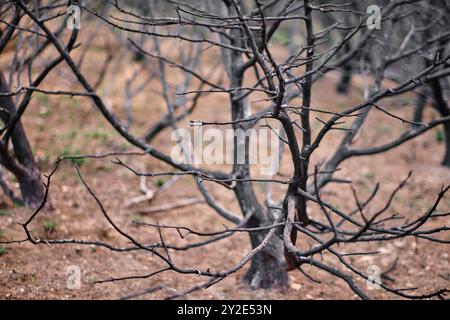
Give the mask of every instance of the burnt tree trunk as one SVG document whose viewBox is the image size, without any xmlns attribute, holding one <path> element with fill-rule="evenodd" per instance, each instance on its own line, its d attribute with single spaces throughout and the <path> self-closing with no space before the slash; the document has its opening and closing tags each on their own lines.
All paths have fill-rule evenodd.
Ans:
<svg viewBox="0 0 450 320">
<path fill-rule="evenodd" d="M 347 94 L 349 91 L 351 83 L 352 77 L 352 66 L 349 61 L 342 66 L 340 77 L 340 80 L 336 87 L 336 89 L 337 93 L 342 94 Z M 349 43 L 347 41 L 344 45 L 344 50 L 343 54 L 350 52 L 351 48 Z"/>
<path fill-rule="evenodd" d="M 251 261 L 250 267 L 243 280 L 253 289 L 286 288 L 288 283 L 287 266 L 284 254 L 284 243 L 282 239 L 278 234 L 274 234 L 270 239 L 263 249 L 254 256 Z M 251 182 L 237 182 L 236 186 L 234 190 L 242 212 L 245 217 L 250 217 L 246 227 L 251 228 L 257 228 L 274 224 L 276 219 L 271 213 L 271 211 L 261 206 L 258 201 Z M 235 159 L 233 167 L 233 174 L 236 179 L 248 179 L 250 175 L 248 162 L 249 150 L 249 141 L 239 141 L 235 137 L 234 146 L 234 153 Z M 232 111 L 233 119 L 243 119 L 245 112 L 245 101 L 232 99 Z M 269 230 L 258 232 L 250 232 L 250 241 L 253 249 L 257 248 L 264 240 Z M 241 148 L 245 148 L 246 164 L 239 164 L 236 158 L 237 152 L 243 152 Z M 246 126 L 241 123 L 233 124 L 234 130 L 246 130 Z"/>
<path fill-rule="evenodd" d="M 423 89 L 418 93 L 413 116 L 413 122 L 417 123 L 421 123 L 423 120 L 423 115 L 424 111 L 427 101 L 427 90 Z M 415 124 L 412 126 L 416 127 L 420 127 L 420 125 Z"/>
<path fill-rule="evenodd" d="M 253 257 L 250 267 L 243 280 L 249 284 L 252 289 L 257 289 L 282 288 L 287 287 L 288 281 L 286 261 L 284 255 L 284 243 L 279 234 L 274 234 L 270 239 L 267 245 Z M 276 218 L 271 211 L 261 206 L 258 201 L 251 182 L 246 181 L 237 183 L 234 191 L 242 212 L 245 217 L 250 217 L 246 227 L 251 228 L 256 228 L 271 225 L 275 223 Z M 236 179 L 248 179 L 250 175 L 248 161 L 250 140 L 241 141 L 235 137 L 234 144 L 234 157 L 233 174 Z M 245 112 L 245 100 L 238 100 L 232 99 L 232 119 L 243 119 Z M 258 232 L 250 232 L 250 241 L 253 249 L 257 248 L 264 240 L 269 230 Z M 236 157 L 238 152 L 243 152 L 246 156 L 246 160 L 244 164 L 240 164 Z M 244 130 L 249 129 L 241 122 L 233 124 L 233 130 Z"/>
<path fill-rule="evenodd" d="M 444 158 L 442 161 L 442 165 L 448 167 L 450 167 L 450 123 L 448 122 L 447 122 L 442 126 L 444 126 L 445 144 L 445 153 Z"/>
<path fill-rule="evenodd" d="M 27 207 L 34 208 L 40 205 L 44 196 L 44 186 L 41 180 L 40 172 L 35 162 L 32 151 L 25 132 L 20 120 L 16 124 L 11 136 L 13 146 L 14 156 L 10 154 L 5 141 L 1 141 L 0 156 L 0 163 L 15 176 L 19 184 L 23 202 Z M 9 119 L 16 111 L 15 103 L 11 97 L 4 96 L 0 98 L 1 117 L 7 128 Z M 10 91 L 2 71 L 0 69 L 0 92 L 8 92 Z"/>
<path fill-rule="evenodd" d="M 286 288 L 288 283 L 287 266 L 284 254 L 284 243 L 282 239 L 278 234 L 274 234 L 270 239 L 266 246 L 253 257 L 250 267 L 243 280 L 253 289 Z M 234 190 L 242 212 L 245 217 L 250 217 L 246 227 L 251 228 L 256 228 L 274 224 L 276 219 L 273 215 L 271 211 L 261 206 L 258 201 L 251 182 L 237 182 L 236 186 Z M 250 175 L 248 161 L 250 140 L 246 139 L 245 141 L 239 141 L 235 136 L 234 147 L 234 157 L 233 174 L 238 179 L 248 179 Z M 232 113 L 233 119 L 243 119 L 245 112 L 245 101 L 232 99 Z M 258 232 L 250 232 L 250 241 L 253 249 L 257 248 L 264 240 L 269 230 Z M 245 164 L 240 164 L 236 157 L 238 152 L 243 152 L 246 156 Z M 241 123 L 237 123 L 233 125 L 234 130 L 247 130 L 246 126 Z"/>
<path fill-rule="evenodd" d="M 288 284 L 287 266 L 284 254 L 284 243 L 282 239 L 278 234 L 274 234 L 264 248 L 255 255 L 251 261 L 250 267 L 244 277 L 244 281 L 253 289 L 285 288 Z M 271 216 L 270 211 L 266 210 L 259 205 L 250 183 L 244 182 L 237 185 L 235 190 L 241 209 L 245 214 L 245 216 L 252 215 L 245 227 L 254 228 L 270 225 L 275 223 L 275 218 Z M 250 232 L 250 241 L 253 249 L 262 243 L 267 235 L 268 231 L 262 231 L 260 232 Z"/>
<path fill-rule="evenodd" d="M 352 74 L 352 68 L 350 64 L 346 63 L 342 68 L 341 73 L 341 77 L 339 82 L 336 88 L 337 93 L 342 94 L 347 94 L 349 90 L 351 84 Z"/>
<path fill-rule="evenodd" d="M 279 234 L 274 234 L 267 243 L 251 260 L 249 269 L 243 279 L 253 289 L 286 288 L 288 283 L 287 266 L 284 256 L 284 243 Z M 252 183 L 248 181 L 237 181 L 234 191 L 242 213 L 248 220 L 246 227 L 255 228 L 271 225 L 275 223 L 276 218 L 269 209 L 261 206 L 254 191 Z M 222 50 L 222 59 L 231 87 L 237 88 L 242 87 L 245 69 L 242 65 L 243 61 L 241 52 L 237 51 Z M 237 180 L 251 178 L 249 167 L 249 142 L 247 138 L 243 141 L 235 136 L 234 145 L 233 175 Z M 231 116 L 235 133 L 239 130 L 245 131 L 252 127 L 246 123 L 238 120 L 245 118 L 249 107 L 246 99 L 241 97 L 239 92 L 230 92 Z M 230 30 L 230 36 L 221 40 L 239 47 L 245 47 L 247 39 L 241 35 L 241 30 Z M 269 230 L 257 232 L 250 232 L 250 241 L 253 249 L 257 248 L 265 239 Z M 234 12 L 230 2 L 225 2 L 228 12 L 223 14 Z M 238 154 L 245 154 L 245 161 L 241 162 L 237 160 Z"/>
<path fill-rule="evenodd" d="M 436 79 L 431 82 L 431 88 L 434 100 L 433 106 L 439 113 L 442 117 L 446 117 L 450 115 L 450 109 L 445 99 L 443 90 L 441 85 L 438 79 Z M 445 140 L 444 138 L 445 144 L 445 153 L 444 158 L 442 161 L 442 165 L 450 167 L 450 122 L 445 122 L 443 125 Z"/>
</svg>

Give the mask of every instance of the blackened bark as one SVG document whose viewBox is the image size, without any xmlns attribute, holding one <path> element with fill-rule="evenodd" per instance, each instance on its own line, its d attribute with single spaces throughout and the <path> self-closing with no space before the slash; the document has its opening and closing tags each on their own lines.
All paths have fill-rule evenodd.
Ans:
<svg viewBox="0 0 450 320">
<path fill-rule="evenodd" d="M 340 94 L 347 94 L 349 90 L 351 82 L 352 74 L 352 69 L 351 65 L 347 63 L 342 67 L 341 74 L 341 78 L 336 88 L 336 91 Z"/>
<path fill-rule="evenodd" d="M 287 287 L 288 281 L 286 261 L 284 255 L 284 243 L 279 234 L 274 234 L 266 246 L 253 257 L 250 267 L 243 280 L 249 284 L 252 289 L 257 289 L 282 288 Z M 272 212 L 260 205 L 252 186 L 252 182 L 237 182 L 236 186 L 234 190 L 240 206 L 240 208 L 245 217 L 250 217 L 246 227 L 251 228 L 257 228 L 274 224 L 276 219 Z M 240 164 L 234 161 L 233 170 L 234 176 L 238 179 L 250 178 L 249 168 L 248 164 Z M 253 250 L 264 241 L 268 231 L 262 231 L 260 232 L 250 232 L 250 239 Z M 242 100 L 232 102 L 232 109 L 233 119 L 242 119 L 244 110 Z M 245 126 L 240 123 L 238 123 L 233 126 L 235 130 L 245 130 Z M 241 142 L 235 139 L 234 147 L 235 156 Z M 249 141 L 245 141 L 245 153 L 248 157 L 249 151 Z"/>
<path fill-rule="evenodd" d="M 417 98 L 413 116 L 413 122 L 417 123 L 421 123 L 423 120 L 423 113 L 426 105 L 427 99 L 427 94 L 426 90 L 421 90 L 421 92 L 419 93 Z M 413 125 L 418 127 L 420 125 Z"/>
<path fill-rule="evenodd" d="M 288 280 L 287 268 L 283 253 L 284 245 L 282 239 L 275 235 L 264 249 L 253 258 L 249 269 L 244 277 L 244 281 L 253 289 L 287 288 Z M 260 234 L 251 234 L 251 239 L 252 247 L 257 246 L 262 240 L 264 235 Z"/>
<path fill-rule="evenodd" d="M 282 238 L 276 233 L 269 241 L 267 245 L 252 258 L 250 267 L 243 280 L 249 284 L 252 289 L 287 288 L 288 281 L 286 261 L 284 257 L 284 244 Z M 246 227 L 253 228 L 268 226 L 274 224 L 276 219 L 270 211 L 259 204 L 251 182 L 237 182 L 236 186 L 234 190 L 240 206 L 240 208 L 245 217 L 250 217 Z M 238 164 L 235 158 L 233 168 L 233 175 L 238 179 L 246 179 L 250 177 L 248 161 L 243 164 Z M 245 101 L 232 99 L 232 113 L 233 119 L 240 119 L 244 118 Z M 253 250 L 260 245 L 267 235 L 268 231 L 263 231 L 259 232 L 250 232 L 250 239 Z M 243 141 L 234 140 L 234 152 L 236 158 L 236 153 L 242 146 Z M 241 123 L 233 124 L 234 130 L 244 130 L 247 128 Z M 248 160 L 249 150 L 249 141 L 245 141 L 244 144 L 246 159 Z"/>
<path fill-rule="evenodd" d="M 450 167 L 450 123 L 448 122 L 447 122 L 442 126 L 444 126 L 445 142 L 445 153 L 444 158 L 442 161 L 442 165 L 448 167 Z"/>
<path fill-rule="evenodd" d="M 336 91 L 340 94 L 347 94 L 349 90 L 351 84 L 352 74 L 352 67 L 350 63 L 350 62 L 343 64 L 341 71 L 341 77 L 339 82 L 336 88 Z M 351 48 L 348 42 L 344 45 L 344 54 L 345 54 L 351 50 Z"/>
<path fill-rule="evenodd" d="M 434 100 L 433 106 L 439 113 L 442 117 L 446 117 L 450 115 L 450 109 L 446 102 L 442 88 L 441 83 L 440 85 L 439 79 L 436 79 L 431 82 L 431 88 Z M 442 161 L 442 165 L 450 167 L 450 123 L 446 121 L 443 125 L 444 129 L 445 141 L 445 153 L 444 158 Z"/>
<path fill-rule="evenodd" d="M 29 167 L 26 176 L 17 176 L 18 181 L 23 201 L 26 206 L 30 208 L 37 208 L 41 204 L 44 197 L 45 189 L 42 181 L 41 180 L 40 172 L 36 166 L 32 167 Z"/>
<path fill-rule="evenodd" d="M 287 286 L 288 280 L 286 262 L 284 256 L 284 244 L 280 234 L 274 234 L 268 242 L 251 260 L 250 267 L 243 280 L 250 285 L 251 289 L 258 289 L 283 288 Z M 276 219 L 272 212 L 260 205 L 255 193 L 251 182 L 245 181 L 237 181 L 234 189 L 242 214 L 249 219 L 245 227 L 254 228 L 268 226 L 274 224 Z M 233 175 L 237 180 L 250 178 L 249 161 L 249 141 L 239 141 L 239 139 L 234 139 L 234 154 Z M 243 87 L 243 73 L 246 70 L 241 69 L 242 59 L 242 53 L 235 51 L 230 52 L 223 50 L 222 59 L 232 87 Z M 231 112 L 232 120 L 237 122 L 233 123 L 233 131 L 242 130 L 245 132 L 248 128 L 246 123 L 237 121 L 246 117 L 247 107 L 247 100 L 241 98 L 237 99 L 240 93 L 230 92 Z M 250 232 L 250 241 L 253 249 L 257 248 L 267 236 L 268 230 L 258 232 Z M 240 30 L 231 30 L 230 37 L 226 41 L 230 41 L 232 45 L 244 47 L 246 39 L 241 35 Z M 236 156 L 238 152 L 242 152 L 246 155 L 246 159 L 245 163 L 238 163 Z M 224 2 L 228 7 L 228 12 L 232 11 L 232 2 Z"/>
<path fill-rule="evenodd" d="M 17 178 L 19 184 L 23 202 L 27 207 L 34 208 L 40 205 L 44 195 L 44 186 L 41 180 L 40 172 L 35 162 L 34 157 L 21 121 L 18 121 L 11 135 L 15 159 L 10 155 L 6 145 L 2 142 L 0 162 Z M 16 112 L 16 107 L 11 97 L 0 97 L 0 108 L 4 110 L 2 119 L 7 127 L 8 118 L 6 114 L 10 117 Z M 2 71 L 0 69 L 0 92 L 8 92 L 10 91 Z"/>
<path fill-rule="evenodd" d="M 253 289 L 285 288 L 288 284 L 287 266 L 284 254 L 284 243 L 281 237 L 276 233 L 269 241 L 266 246 L 253 257 L 249 269 L 244 277 L 244 281 Z M 266 210 L 259 205 L 250 183 L 246 182 L 238 185 L 235 190 L 241 209 L 246 216 L 251 215 L 246 227 L 255 228 L 270 225 L 275 223 L 275 218 Z M 250 232 L 250 238 L 252 250 L 262 243 L 267 235 L 268 231 Z"/>
</svg>

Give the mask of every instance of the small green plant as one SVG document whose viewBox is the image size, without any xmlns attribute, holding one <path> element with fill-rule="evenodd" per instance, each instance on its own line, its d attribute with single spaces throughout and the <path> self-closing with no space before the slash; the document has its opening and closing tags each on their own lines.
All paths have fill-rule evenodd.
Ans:
<svg viewBox="0 0 450 320">
<path fill-rule="evenodd" d="M 3 246 L 0 246 L 0 256 L 1 256 L 7 253 L 7 248 Z"/>
<path fill-rule="evenodd" d="M 435 137 L 437 142 L 440 143 L 444 141 L 444 135 L 443 131 L 439 130 L 436 130 L 436 133 Z"/>
<path fill-rule="evenodd" d="M 52 233 L 56 231 L 58 225 L 57 221 L 53 220 L 49 220 L 43 223 L 45 224 L 43 225 L 44 229 L 45 232 Z"/>
<path fill-rule="evenodd" d="M 154 181 L 154 185 L 158 187 L 160 187 L 164 185 L 165 181 L 163 178 L 158 178 Z"/>
</svg>

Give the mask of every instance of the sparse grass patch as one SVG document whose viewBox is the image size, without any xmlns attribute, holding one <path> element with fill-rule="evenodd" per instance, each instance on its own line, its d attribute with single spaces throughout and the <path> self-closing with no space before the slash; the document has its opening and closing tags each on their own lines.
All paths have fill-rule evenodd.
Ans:
<svg viewBox="0 0 450 320">
<path fill-rule="evenodd" d="M 109 133 L 101 129 L 97 129 L 90 132 L 85 133 L 85 138 L 90 139 L 99 140 L 103 142 L 106 142 L 109 138 L 110 137 Z"/>
<path fill-rule="evenodd" d="M 12 214 L 12 213 L 5 209 L 0 209 L 0 217 L 11 216 Z"/>
<path fill-rule="evenodd" d="M 44 231 L 48 233 L 52 233 L 56 231 L 58 226 L 58 224 L 56 220 L 46 220 L 43 225 Z"/>
<path fill-rule="evenodd" d="M 76 129 L 72 129 L 65 135 L 65 139 L 66 138 L 70 140 L 74 140 L 77 136 L 78 133 Z"/>
</svg>

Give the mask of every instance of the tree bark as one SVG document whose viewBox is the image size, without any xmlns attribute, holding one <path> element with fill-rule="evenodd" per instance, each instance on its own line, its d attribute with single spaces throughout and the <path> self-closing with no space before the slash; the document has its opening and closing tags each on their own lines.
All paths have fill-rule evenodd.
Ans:
<svg viewBox="0 0 450 320">
<path fill-rule="evenodd" d="M 282 239 L 275 235 L 269 242 L 267 246 L 253 258 L 249 269 L 244 277 L 244 281 L 253 289 L 287 288 L 288 282 L 288 276 L 286 262 L 283 254 L 284 246 Z M 252 247 L 257 246 L 262 240 L 264 236 L 263 234 L 251 234 L 251 239 Z"/>
<path fill-rule="evenodd" d="M 431 81 L 431 88 L 433 95 L 434 101 L 433 106 L 439 113 L 442 117 L 446 117 L 450 115 L 450 109 L 445 99 L 444 94 L 439 79 Z M 446 121 L 443 125 L 444 129 L 445 140 L 445 153 L 444 157 L 442 161 L 442 165 L 445 166 L 450 167 L 450 123 Z"/>
<path fill-rule="evenodd" d="M 250 268 L 244 278 L 244 281 L 249 284 L 252 289 L 259 289 L 282 288 L 287 287 L 288 281 L 286 261 L 284 255 L 284 244 L 282 238 L 276 233 L 269 241 L 267 245 L 252 258 Z M 276 219 L 270 210 L 262 207 L 259 203 L 251 182 L 245 181 L 236 183 L 235 194 L 240 206 L 240 208 L 245 217 L 250 217 L 246 227 L 251 228 L 256 228 L 274 224 Z M 239 141 L 235 138 L 234 145 L 234 156 L 233 175 L 238 179 L 248 179 L 250 175 L 248 162 L 250 141 Z M 240 119 L 244 118 L 246 103 L 245 99 L 239 100 L 232 99 L 232 119 Z M 260 232 L 250 232 L 250 239 L 253 250 L 265 239 L 268 231 L 262 231 Z M 239 151 L 242 152 L 242 146 L 245 150 L 246 160 L 244 164 L 239 164 L 236 158 Z M 247 130 L 246 126 L 240 122 L 233 125 L 233 130 Z M 237 83 L 241 83 L 242 77 L 236 76 Z"/>
<path fill-rule="evenodd" d="M 427 101 L 427 92 L 426 88 L 420 91 L 417 97 L 416 103 L 413 116 L 413 122 L 420 123 L 423 121 L 423 114 Z M 419 127 L 419 125 L 418 125 L 414 125 L 412 126 Z"/>
<path fill-rule="evenodd" d="M 24 129 L 19 119 L 14 129 L 11 136 L 15 158 L 10 154 L 4 141 L 1 142 L 2 146 L 0 150 L 1 155 L 0 160 L 1 164 L 12 173 L 14 174 L 18 181 L 23 201 L 26 206 L 31 208 L 35 208 L 40 205 L 43 198 L 45 190 L 40 176 L 40 172 L 35 162 L 31 147 L 28 140 Z M 7 127 L 9 118 L 17 111 L 12 97 L 0 97 L 0 107 L 2 110 L 2 119 Z M 7 84 L 4 76 L 2 70 L 0 70 L 0 92 L 9 92 L 10 90 Z"/>
<path fill-rule="evenodd" d="M 282 288 L 286 287 L 288 283 L 287 266 L 284 254 L 284 244 L 282 238 L 276 233 L 269 241 L 267 245 L 252 258 L 250 268 L 244 278 L 244 281 L 249 284 L 252 289 L 259 289 Z M 241 182 L 237 182 L 234 191 L 242 212 L 245 217 L 250 217 L 246 227 L 251 228 L 256 228 L 271 225 L 275 223 L 276 218 L 269 209 L 262 207 L 259 203 L 251 182 L 245 181 Z M 239 141 L 235 137 L 234 146 L 234 156 L 233 175 L 238 179 L 248 179 L 250 176 L 248 161 L 250 140 Z M 246 104 L 245 99 L 239 100 L 232 99 L 232 119 L 240 119 L 244 118 Z M 267 230 L 259 232 L 250 232 L 250 240 L 253 250 L 263 242 L 268 232 Z M 242 146 L 245 150 L 246 160 L 244 164 L 239 164 L 236 158 L 238 152 L 242 152 Z M 246 126 L 240 122 L 233 125 L 233 130 L 247 130 Z M 241 83 L 241 79 L 238 75 L 235 79 L 239 83 Z"/>
<path fill-rule="evenodd" d="M 252 289 L 259 289 L 282 288 L 288 285 L 287 267 L 284 255 L 284 244 L 281 238 L 276 234 L 271 238 L 266 246 L 254 256 L 251 262 L 250 268 L 244 278 L 244 281 L 249 284 Z M 262 207 L 259 203 L 255 193 L 251 182 L 237 182 L 236 186 L 234 190 L 242 212 L 245 217 L 250 217 L 246 227 L 255 228 L 272 225 L 276 220 L 269 209 Z M 235 137 L 234 146 L 234 156 L 233 175 L 238 179 L 248 179 L 250 175 L 248 160 L 249 158 L 249 149 L 250 141 L 239 141 Z M 236 100 L 232 96 L 232 120 L 242 119 L 245 117 L 246 99 Z M 250 232 L 250 241 L 253 249 L 260 245 L 269 231 Z M 237 163 L 237 153 L 242 151 L 242 147 L 246 156 L 246 160 L 244 164 Z M 234 72 L 233 85 L 242 85 L 242 76 Z M 248 129 L 245 124 L 238 122 L 233 125 L 233 130 L 244 130 Z"/>
<path fill-rule="evenodd" d="M 344 94 L 344 95 L 348 93 L 350 88 L 352 77 L 352 67 L 350 63 L 345 63 L 342 67 L 340 80 L 336 87 L 336 91 L 340 94 Z M 343 47 L 345 47 L 345 53 L 351 50 L 347 44 Z"/>
<path fill-rule="evenodd" d="M 444 126 L 445 142 L 445 153 L 444 158 L 442 161 L 442 165 L 448 167 L 450 167 L 450 123 L 448 122 L 447 122 L 442 126 Z"/>
<path fill-rule="evenodd" d="M 288 284 L 287 264 L 284 255 L 284 243 L 282 239 L 278 234 L 274 234 L 265 247 L 255 255 L 251 261 L 250 267 L 243 279 L 252 289 L 286 288 Z M 246 227 L 251 228 L 255 228 L 270 225 L 275 223 L 275 218 L 265 209 L 259 205 L 250 183 L 245 182 L 239 184 L 235 190 L 241 209 L 245 214 L 245 216 L 252 215 Z M 250 241 L 253 249 L 262 243 L 267 235 L 268 231 L 263 231 L 259 232 L 250 232 Z"/>
<path fill-rule="evenodd" d="M 251 260 L 249 269 L 243 279 L 253 289 L 283 288 L 287 286 L 288 281 L 286 261 L 284 257 L 284 244 L 279 234 L 274 234 L 267 244 Z M 255 228 L 272 225 L 276 219 L 270 210 L 261 206 L 254 191 L 252 183 L 248 181 L 237 181 L 234 190 L 235 194 L 244 217 L 249 218 L 246 227 L 251 228 Z M 250 141 L 240 141 L 236 137 L 234 140 L 234 147 L 233 176 L 237 179 L 247 179 L 251 177 L 249 167 L 249 147 Z M 243 87 L 243 74 L 245 70 L 241 68 L 242 62 L 242 53 L 237 51 L 230 52 L 226 50 L 222 50 L 222 57 L 225 70 L 229 78 L 231 87 Z M 238 98 L 240 93 L 230 92 L 231 118 L 234 121 L 233 126 L 233 131 L 241 130 L 245 131 L 249 128 L 247 123 L 237 121 L 245 118 L 248 111 L 248 103 L 246 99 Z M 221 40 L 236 46 L 245 47 L 246 38 L 241 35 L 240 30 L 231 30 L 229 38 L 224 38 Z M 257 248 L 264 240 L 269 230 L 257 232 L 250 232 L 250 241 L 253 249 Z M 239 163 L 236 156 L 240 152 L 244 152 L 245 156 L 245 163 Z M 228 1 L 225 1 L 229 13 L 233 12 L 232 4 Z"/>
</svg>

